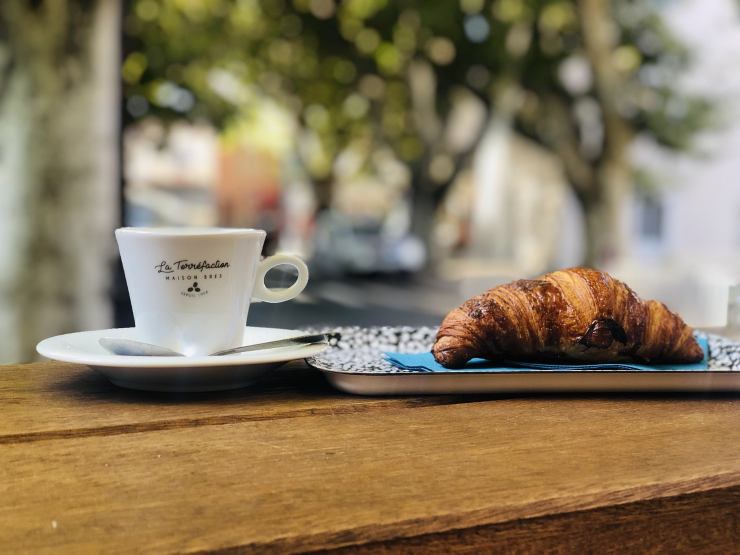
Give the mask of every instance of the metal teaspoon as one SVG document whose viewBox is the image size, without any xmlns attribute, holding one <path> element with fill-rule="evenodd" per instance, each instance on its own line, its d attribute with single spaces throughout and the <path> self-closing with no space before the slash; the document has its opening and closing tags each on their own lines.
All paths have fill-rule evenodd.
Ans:
<svg viewBox="0 0 740 555">
<path fill-rule="evenodd" d="M 165 347 L 129 339 L 121 338 L 103 337 L 98 340 L 99 344 L 107 350 L 117 355 L 128 356 L 187 356 L 181 353 Z M 299 345 L 328 344 L 328 338 L 326 334 L 312 334 L 276 340 L 232 348 L 215 352 L 206 356 L 222 356 L 232 354 Z"/>
</svg>

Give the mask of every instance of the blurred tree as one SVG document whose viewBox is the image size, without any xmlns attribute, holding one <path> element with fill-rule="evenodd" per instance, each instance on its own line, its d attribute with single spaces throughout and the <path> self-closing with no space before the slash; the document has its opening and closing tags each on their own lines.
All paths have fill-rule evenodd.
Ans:
<svg viewBox="0 0 740 555">
<path fill-rule="evenodd" d="M 119 56 L 120 2 L 116 0 L 3 0 L 0 4 L 0 210 L 0 233 L 4 239 L 0 251 L 0 362 L 33 359 L 35 344 L 46 336 L 110 325 L 109 272 L 113 249 L 111 231 L 117 221 L 117 158 L 119 99 Z"/>
<path fill-rule="evenodd" d="M 621 208 L 632 183 L 628 148 L 636 133 L 644 133 L 669 148 L 687 148 L 693 133 L 707 123 L 708 107 L 704 100 L 676 93 L 673 82 L 687 62 L 686 52 L 666 30 L 648 0 L 435 0 L 341 0 L 189 0 L 135 0 L 124 26 L 131 42 L 123 68 L 129 112 L 135 118 L 154 113 L 164 116 L 205 115 L 220 125 L 249 105 L 256 90 L 282 103 L 295 114 L 307 144 L 316 147 L 303 160 L 316 186 L 320 209 L 330 204 L 335 159 L 343 149 L 352 144 L 389 145 L 412 171 L 413 230 L 428 239 L 436 206 L 473 153 L 493 112 L 510 121 L 513 127 L 557 155 L 584 213 L 587 235 L 586 263 L 595 264 L 622 253 Z"/>
</svg>

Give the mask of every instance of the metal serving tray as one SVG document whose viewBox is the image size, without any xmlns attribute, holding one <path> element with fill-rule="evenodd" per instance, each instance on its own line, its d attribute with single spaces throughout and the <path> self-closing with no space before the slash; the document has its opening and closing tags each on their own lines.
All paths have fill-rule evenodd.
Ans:
<svg viewBox="0 0 740 555">
<path fill-rule="evenodd" d="M 740 343 L 712 334 L 706 334 L 709 348 L 709 369 L 700 371 L 670 370 L 642 371 L 608 370 L 589 370 L 543 371 L 525 368 L 520 371 L 492 372 L 431 372 L 402 369 L 394 366 L 383 357 L 383 352 L 422 352 L 430 349 L 436 333 L 436 328 L 384 327 L 364 328 L 355 327 L 324 330 L 337 333 L 340 337 L 333 340 L 332 349 L 306 360 L 310 365 L 322 371 L 332 385 L 345 392 L 363 395 L 491 393 L 656 392 L 717 392 L 740 391 Z"/>
</svg>

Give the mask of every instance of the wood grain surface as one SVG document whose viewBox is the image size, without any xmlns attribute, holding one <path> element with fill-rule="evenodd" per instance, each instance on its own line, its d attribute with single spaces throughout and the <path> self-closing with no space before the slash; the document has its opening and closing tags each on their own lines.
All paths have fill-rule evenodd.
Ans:
<svg viewBox="0 0 740 555">
<path fill-rule="evenodd" d="M 740 546 L 740 400 L 737 396 L 545 397 L 498 398 L 487 397 L 364 398 L 341 395 L 328 387 L 318 373 L 296 366 L 277 372 L 258 387 L 230 393 L 179 396 L 130 392 L 116 388 L 85 367 L 52 363 L 0 367 L 0 547 L 7 552 L 72 552 L 301 551 L 350 548 L 377 551 L 443 552 L 456 551 L 607 551 L 733 552 Z"/>
<path fill-rule="evenodd" d="M 2 401 L 2 418 L 0 422 L 0 443 L 41 440 L 55 438 L 107 435 L 183 427 L 215 425 L 245 421 L 362 411 L 381 406 L 414 406 L 468 401 L 469 397 L 365 398 L 344 395 L 328 387 L 318 373 L 302 364 L 293 363 L 270 375 L 257 386 L 234 391 L 197 394 L 165 394 L 131 391 L 114 386 L 98 374 L 83 366 L 61 363 L 50 362 L 16 366 L 0 366 L 0 393 Z"/>
</svg>

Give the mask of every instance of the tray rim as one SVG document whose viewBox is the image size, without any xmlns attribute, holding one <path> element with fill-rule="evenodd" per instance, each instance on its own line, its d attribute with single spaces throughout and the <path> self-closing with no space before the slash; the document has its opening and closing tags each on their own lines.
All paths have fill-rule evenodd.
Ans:
<svg viewBox="0 0 740 555">
<path fill-rule="evenodd" d="M 654 370 L 625 370 L 621 369 L 587 370 L 558 370 L 524 369 L 517 371 L 502 371 L 498 372 L 482 371 L 408 371 L 392 373 L 349 371 L 324 368 L 315 364 L 310 359 L 314 357 L 309 357 L 305 360 L 313 368 L 323 372 L 336 374 L 381 377 L 414 376 L 455 376 L 468 375 L 487 376 L 510 375 L 551 375 L 555 374 L 578 375 L 601 374 L 625 374 L 648 375 L 672 375 L 679 374 L 696 375 L 717 374 L 721 375 L 740 374 L 740 370 L 711 369 L 689 370 L 674 369 Z"/>
<path fill-rule="evenodd" d="M 654 393 L 733 393 L 740 394 L 740 371 L 670 371 L 654 372 L 632 371 L 590 372 L 548 372 L 462 373 L 453 376 L 449 373 L 393 373 L 383 374 L 322 371 L 329 383 L 340 391 L 358 395 L 389 395 L 500 394 L 572 394 L 589 393 L 596 394 L 619 393 L 633 394 Z"/>
</svg>

